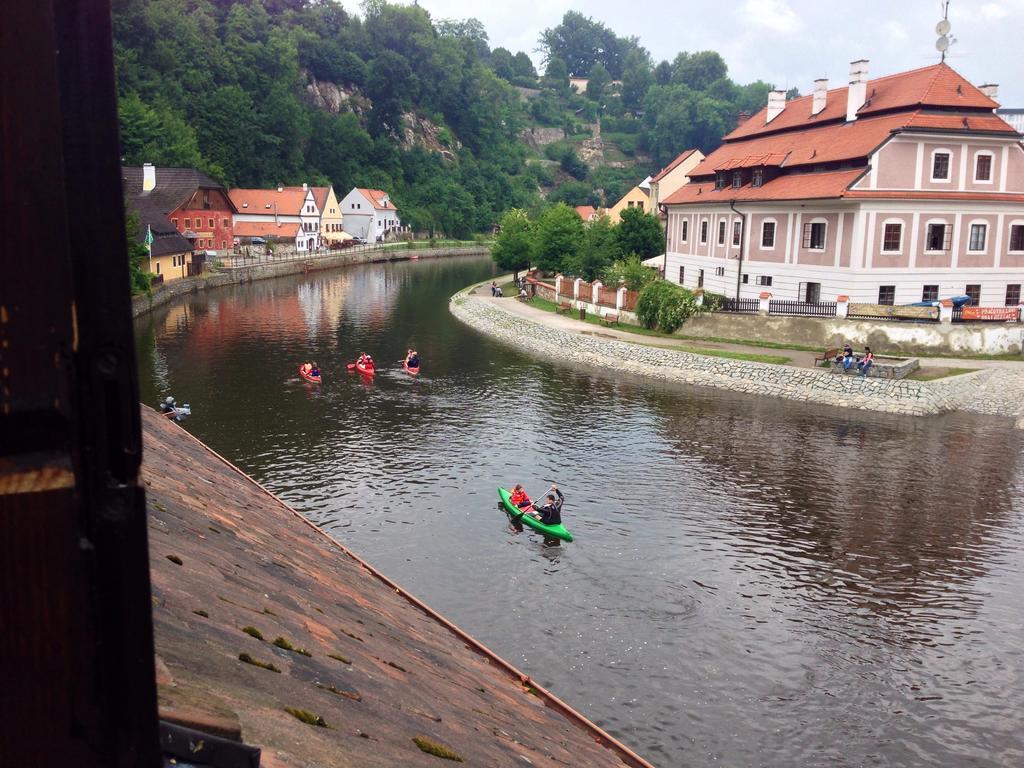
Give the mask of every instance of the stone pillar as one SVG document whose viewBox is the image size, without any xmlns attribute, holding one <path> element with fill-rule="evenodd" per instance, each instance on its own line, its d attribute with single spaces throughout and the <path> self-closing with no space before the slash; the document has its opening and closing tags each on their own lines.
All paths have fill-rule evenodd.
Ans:
<svg viewBox="0 0 1024 768">
<path fill-rule="evenodd" d="M 704 293 L 702 289 L 698 289 L 694 291 L 695 300 L 696 306 L 703 306 L 704 302 Z"/>
<path fill-rule="evenodd" d="M 557 274 L 555 278 L 555 286 L 556 302 L 560 295 L 564 292 L 562 291 L 563 277 L 561 274 Z"/>
<path fill-rule="evenodd" d="M 836 319 L 844 319 L 848 317 L 849 296 L 845 295 L 838 295 L 837 300 Z"/>
<path fill-rule="evenodd" d="M 626 288 L 623 286 L 616 291 L 616 312 L 621 311 L 625 301 Z"/>
<path fill-rule="evenodd" d="M 599 279 L 592 284 L 592 290 L 591 303 L 598 306 L 599 300 L 599 296 L 600 288 L 604 286 Z"/>
<path fill-rule="evenodd" d="M 945 324 L 951 324 L 953 316 L 953 302 L 949 299 L 942 299 L 939 303 L 939 322 Z"/>
<path fill-rule="evenodd" d="M 770 306 L 769 303 L 772 296 L 771 292 L 762 291 L 759 295 L 759 314 L 764 315 L 768 315 Z"/>
<path fill-rule="evenodd" d="M 576 278 L 573 282 L 573 299 L 575 300 L 579 299 L 580 288 L 581 278 Z"/>
</svg>

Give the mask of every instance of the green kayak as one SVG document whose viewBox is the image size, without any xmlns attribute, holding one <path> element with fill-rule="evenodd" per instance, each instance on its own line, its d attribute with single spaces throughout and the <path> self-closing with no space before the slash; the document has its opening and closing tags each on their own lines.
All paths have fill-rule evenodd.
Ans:
<svg viewBox="0 0 1024 768">
<path fill-rule="evenodd" d="M 518 509 L 510 500 L 510 492 L 504 488 L 498 487 L 498 493 L 502 506 L 511 519 L 517 520 L 526 525 L 548 536 L 554 537 L 572 543 L 573 538 L 570 532 L 562 525 L 547 525 L 527 514 L 521 514 L 522 510 Z"/>
</svg>

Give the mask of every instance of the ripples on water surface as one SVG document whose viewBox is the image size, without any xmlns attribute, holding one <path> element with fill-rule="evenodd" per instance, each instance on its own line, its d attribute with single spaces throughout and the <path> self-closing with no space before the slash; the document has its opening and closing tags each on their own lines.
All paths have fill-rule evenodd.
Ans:
<svg viewBox="0 0 1024 768">
<path fill-rule="evenodd" d="M 169 392 L 194 407 L 187 428 L 296 506 L 319 525 L 660 766 L 926 765 L 1007 766 L 1024 764 L 1024 629 L 1021 437 L 1003 422 L 957 415 L 928 420 L 901 419 L 645 382 L 543 362 L 484 339 L 448 316 L 447 296 L 492 272 L 485 259 L 379 265 L 213 291 L 140 320 L 137 328 L 143 397 L 150 405 Z M 568 495 L 565 519 L 577 540 L 548 550 L 534 534 L 513 535 L 496 507 L 495 486 L 518 480 L 536 495 L 556 480 Z M 370 384 L 343 368 L 363 348 L 387 369 Z M 299 382 L 294 370 L 305 357 L 319 360 L 326 382 L 319 388 Z M 421 379 L 409 379 L 397 363 L 412 344 L 424 359 Z"/>
</svg>

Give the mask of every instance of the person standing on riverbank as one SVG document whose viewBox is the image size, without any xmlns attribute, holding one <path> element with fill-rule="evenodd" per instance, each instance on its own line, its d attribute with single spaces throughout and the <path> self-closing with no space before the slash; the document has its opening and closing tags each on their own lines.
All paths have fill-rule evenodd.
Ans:
<svg viewBox="0 0 1024 768">
<path fill-rule="evenodd" d="M 498 288 L 496 281 L 492 281 L 490 288 L 491 290 L 492 297 L 496 297 Z"/>
</svg>

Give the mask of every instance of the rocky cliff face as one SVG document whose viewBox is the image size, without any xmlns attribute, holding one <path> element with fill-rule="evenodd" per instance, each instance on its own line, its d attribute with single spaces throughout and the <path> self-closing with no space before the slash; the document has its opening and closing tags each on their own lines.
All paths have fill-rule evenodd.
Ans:
<svg viewBox="0 0 1024 768">
<path fill-rule="evenodd" d="M 336 114 L 348 111 L 360 116 L 365 115 L 372 107 L 372 101 L 361 93 L 357 87 L 349 89 L 329 81 L 319 81 L 312 74 L 307 72 L 307 84 L 306 88 L 307 96 L 314 105 L 321 109 Z"/>
<path fill-rule="evenodd" d="M 544 127 L 537 126 L 524 129 L 520 134 L 521 139 L 535 151 L 539 151 L 545 146 L 565 138 L 565 133 L 562 128 L 552 127 Z"/>
<path fill-rule="evenodd" d="M 402 147 L 407 150 L 417 146 L 421 147 L 429 151 L 439 153 L 446 159 L 450 160 L 454 159 L 454 151 L 459 149 L 462 145 L 447 128 L 439 126 L 428 119 L 411 112 L 407 112 L 402 115 L 402 128 L 399 139 Z"/>
</svg>

